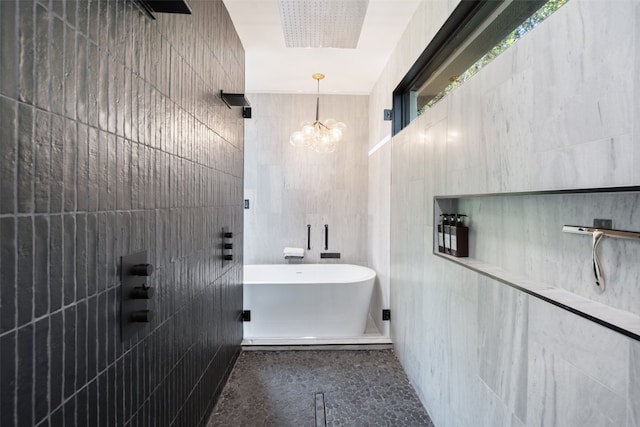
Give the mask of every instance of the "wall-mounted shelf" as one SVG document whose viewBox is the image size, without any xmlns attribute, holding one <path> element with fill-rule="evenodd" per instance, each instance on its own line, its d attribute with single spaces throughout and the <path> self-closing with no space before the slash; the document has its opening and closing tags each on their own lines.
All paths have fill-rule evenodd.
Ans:
<svg viewBox="0 0 640 427">
<path fill-rule="evenodd" d="M 521 275 L 507 271 L 499 267 L 470 258 L 459 258 L 440 253 L 434 251 L 435 255 L 474 271 L 523 292 L 552 304 L 632 338 L 640 341 L 640 317 L 626 311 L 613 308 L 609 306 L 572 293 L 563 289 L 554 287 L 547 284 L 529 279 Z"/>
<path fill-rule="evenodd" d="M 240 93 L 225 93 L 222 89 L 220 92 L 220 96 L 223 101 L 228 108 L 237 107 L 249 107 L 250 105 L 249 101 L 246 98 L 244 94 Z"/>
<path fill-rule="evenodd" d="M 242 108 L 243 118 L 252 118 L 252 112 L 250 104 L 244 94 L 240 93 L 225 93 L 222 89 L 220 92 L 220 97 L 227 107 L 231 109 L 233 107 L 238 107 Z"/>
<path fill-rule="evenodd" d="M 640 186 L 505 193 L 434 196 L 434 223 L 433 252 L 436 256 L 464 267 L 634 339 L 640 341 L 640 310 L 637 303 L 640 297 L 640 289 L 633 279 L 635 273 L 627 271 L 637 268 L 638 245 L 610 242 L 601 256 L 608 263 L 606 269 L 614 283 L 604 292 L 604 278 L 596 250 L 603 237 L 630 240 L 640 240 L 640 232 L 584 226 L 563 225 L 561 221 L 583 223 L 588 215 L 593 219 L 611 216 L 629 229 L 638 228 L 640 219 L 630 214 L 635 206 L 640 206 Z M 442 212 L 457 212 L 471 215 L 469 258 L 459 258 L 438 252 L 437 220 Z M 588 247 L 582 239 L 562 238 L 563 232 L 593 236 L 593 243 Z M 594 291 L 593 279 L 589 280 L 594 274 L 600 293 Z"/>
<path fill-rule="evenodd" d="M 142 8 L 149 18 L 155 20 L 154 13 L 162 13 L 185 14 L 192 14 L 191 6 L 184 0 L 138 0 L 138 3 Z"/>
</svg>

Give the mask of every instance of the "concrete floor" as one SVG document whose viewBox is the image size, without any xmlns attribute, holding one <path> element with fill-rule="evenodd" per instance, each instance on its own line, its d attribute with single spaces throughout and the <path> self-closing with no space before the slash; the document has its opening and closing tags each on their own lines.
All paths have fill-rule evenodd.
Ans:
<svg viewBox="0 0 640 427">
<path fill-rule="evenodd" d="M 208 427 L 259 426 L 297 427 L 302 426 L 434 426 L 423 407 L 392 350 L 309 350 L 305 351 L 243 351 L 237 362 L 208 423 Z"/>
</svg>

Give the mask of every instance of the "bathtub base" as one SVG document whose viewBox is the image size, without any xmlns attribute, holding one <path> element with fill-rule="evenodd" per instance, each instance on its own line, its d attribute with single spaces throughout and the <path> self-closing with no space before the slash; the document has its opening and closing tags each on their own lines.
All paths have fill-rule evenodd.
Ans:
<svg viewBox="0 0 640 427">
<path fill-rule="evenodd" d="M 386 337 L 364 337 L 344 338 L 318 338 L 314 339 L 308 338 L 258 338 L 254 339 L 248 338 L 243 340 L 241 344 L 243 348 L 248 347 L 279 346 L 366 346 L 370 349 L 373 349 L 367 346 L 382 345 L 388 348 L 392 343 L 390 338 Z"/>
<path fill-rule="evenodd" d="M 371 350 L 392 348 L 392 343 L 391 339 L 380 334 L 370 317 L 368 317 L 367 327 L 364 334 L 352 337 L 320 338 L 288 338 L 259 338 L 245 337 L 241 343 L 243 349 L 269 349 L 265 347 L 274 347 L 274 349 L 282 350 L 289 349 L 285 347 L 295 347 L 299 349 L 303 347 L 310 349 L 318 349 L 326 347 L 334 350 L 343 349 L 357 349 L 361 348 Z"/>
<path fill-rule="evenodd" d="M 332 351 L 353 350 L 386 350 L 393 349 L 393 345 L 390 343 L 385 344 L 307 344 L 303 345 L 295 344 L 259 345 L 241 345 L 242 351 L 305 351 L 328 350 Z"/>
</svg>

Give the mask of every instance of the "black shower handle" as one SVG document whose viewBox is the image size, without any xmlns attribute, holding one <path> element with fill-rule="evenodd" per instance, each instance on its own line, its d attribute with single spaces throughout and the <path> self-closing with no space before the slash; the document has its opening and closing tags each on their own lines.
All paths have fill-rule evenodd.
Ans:
<svg viewBox="0 0 640 427">
<path fill-rule="evenodd" d="M 309 223 L 307 226 L 307 250 L 311 250 L 310 242 L 311 240 L 311 226 Z"/>
<path fill-rule="evenodd" d="M 326 224 L 324 225 L 325 231 L 325 245 L 324 249 L 327 250 L 328 250 L 328 224 Z"/>
</svg>

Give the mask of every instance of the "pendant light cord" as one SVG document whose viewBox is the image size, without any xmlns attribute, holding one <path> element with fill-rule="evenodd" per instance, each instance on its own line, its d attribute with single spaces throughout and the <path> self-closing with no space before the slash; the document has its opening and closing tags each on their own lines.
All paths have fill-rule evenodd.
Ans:
<svg viewBox="0 0 640 427">
<path fill-rule="evenodd" d="M 320 79 L 318 79 L 317 82 L 317 94 L 316 113 L 316 117 L 315 119 L 317 123 L 319 120 L 319 91 Z"/>
</svg>

